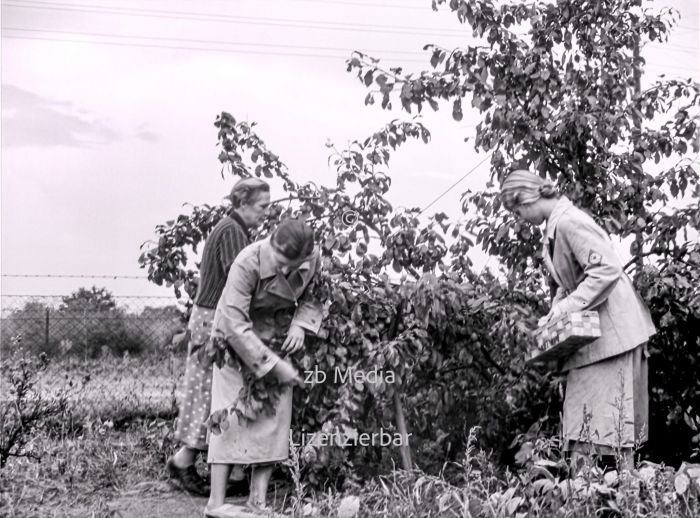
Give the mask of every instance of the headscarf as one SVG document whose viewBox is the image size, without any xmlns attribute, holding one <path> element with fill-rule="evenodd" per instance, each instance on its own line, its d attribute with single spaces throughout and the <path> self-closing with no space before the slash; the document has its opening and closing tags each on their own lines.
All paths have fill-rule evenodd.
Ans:
<svg viewBox="0 0 700 518">
<path fill-rule="evenodd" d="M 538 200 L 543 194 L 543 192 L 550 193 L 554 192 L 554 185 L 548 180 L 538 175 L 526 170 L 515 170 L 508 175 L 501 184 L 501 200 L 506 209 L 512 210 L 517 206 L 532 203 Z"/>
<path fill-rule="evenodd" d="M 312 229 L 305 222 L 295 219 L 287 219 L 280 223 L 278 227 L 272 232 L 270 241 L 273 248 L 290 260 L 297 260 L 301 258 L 309 256 L 314 250 L 314 234 Z"/>
</svg>

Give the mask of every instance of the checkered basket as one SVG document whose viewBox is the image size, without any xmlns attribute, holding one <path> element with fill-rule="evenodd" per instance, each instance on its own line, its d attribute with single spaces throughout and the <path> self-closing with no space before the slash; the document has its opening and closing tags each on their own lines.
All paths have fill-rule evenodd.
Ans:
<svg viewBox="0 0 700 518">
<path fill-rule="evenodd" d="M 536 331 L 537 348 L 532 353 L 529 363 L 547 362 L 553 360 L 565 359 L 583 346 L 590 343 L 601 336 L 599 316 L 596 311 L 583 311 L 566 314 Z"/>
</svg>

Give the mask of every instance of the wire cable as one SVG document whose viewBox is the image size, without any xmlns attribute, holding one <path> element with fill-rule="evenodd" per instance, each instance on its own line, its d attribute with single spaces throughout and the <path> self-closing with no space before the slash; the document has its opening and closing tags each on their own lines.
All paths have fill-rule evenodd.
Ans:
<svg viewBox="0 0 700 518">
<path fill-rule="evenodd" d="M 376 8 L 396 8 L 404 10 L 406 9 L 427 11 L 428 10 L 432 11 L 432 7 L 428 1 L 420 2 L 414 5 L 400 4 L 372 3 L 337 0 L 332 1 L 326 0 L 285 0 L 290 1 L 322 4 L 328 6 L 343 5 Z"/>
<path fill-rule="evenodd" d="M 100 41 L 76 39 L 12 35 L 2 34 L 2 38 L 45 41 L 75 43 L 85 43 L 126 47 L 154 48 L 157 49 L 198 51 L 231 53 L 261 55 L 269 55 L 283 57 L 302 57 L 327 58 L 341 60 L 347 60 L 349 56 L 345 55 L 318 54 L 298 52 L 293 53 L 269 52 L 253 50 L 233 49 L 224 49 L 182 46 L 173 46 L 119 42 Z M 390 59 L 399 59 L 403 62 L 426 63 L 426 60 L 408 59 L 395 57 Z"/>
<path fill-rule="evenodd" d="M 85 39 L 55 38 L 49 37 L 12 35 L 2 33 L 1 38 L 29 40 L 74 43 L 82 43 L 128 47 L 150 48 L 172 50 L 181 50 L 214 52 L 259 55 L 269 55 L 283 57 L 305 57 L 348 60 L 349 55 L 318 54 L 299 52 L 269 52 L 260 50 L 240 49 L 228 49 L 174 45 L 159 45 L 142 43 L 101 41 Z M 667 69 L 676 69 L 696 75 L 698 71 L 690 70 L 686 67 L 663 64 L 647 63 L 648 68 L 658 71 L 664 71 Z M 403 63 L 416 63 L 427 64 L 427 59 L 413 59 L 394 56 L 385 59 L 385 61 L 399 61 Z"/>
<path fill-rule="evenodd" d="M 492 153 L 489 153 L 476 165 L 438 196 L 420 211 L 418 215 L 422 214 L 429 208 L 433 205 L 448 193 L 455 187 L 476 170 L 491 157 Z"/>
<path fill-rule="evenodd" d="M 296 49 L 350 52 L 357 50 L 349 47 L 332 47 L 305 45 L 278 44 L 255 42 L 236 42 L 225 40 L 215 40 L 165 37 L 91 32 L 50 29 L 37 29 L 13 27 L 1 27 L 2 30 L 20 32 L 65 34 L 69 35 L 127 39 L 136 39 L 158 41 L 231 45 L 240 46 L 289 48 Z M 380 49 L 362 49 L 362 53 L 420 55 L 427 56 L 428 51 L 411 51 Z M 654 48 L 671 48 L 680 52 L 685 52 L 698 55 L 700 49 L 653 42 Z"/>
<path fill-rule="evenodd" d="M 50 33 L 97 37 L 128 39 L 137 39 L 159 41 L 231 45 L 241 46 L 286 48 L 312 50 L 334 51 L 338 51 L 350 53 L 358 49 L 348 47 L 344 47 L 307 46 L 301 45 L 279 44 L 252 42 L 235 42 L 224 40 L 214 40 L 160 37 L 156 36 L 127 35 L 104 33 L 100 33 L 60 30 L 48 29 L 35 29 L 12 27 L 2 27 L 1 30 L 10 31 L 36 33 Z M 381 54 L 386 53 L 428 56 L 427 50 L 423 52 L 417 51 L 408 51 L 380 49 L 363 49 L 362 52 L 367 53 L 374 53 Z"/>
<path fill-rule="evenodd" d="M 465 36 L 465 31 L 458 29 L 432 29 L 423 27 L 407 26 L 391 26 L 372 24 L 362 24 L 342 22 L 307 20 L 292 20 L 281 18 L 271 18 L 229 15 L 216 13 L 204 13 L 192 11 L 167 11 L 152 9 L 141 9 L 89 4 L 80 4 L 60 2 L 50 2 L 39 0 L 11 0 L 12 3 L 5 2 L 4 6 L 23 8 L 58 10 L 103 14 L 111 14 L 133 16 L 146 16 L 160 18 L 189 19 L 203 21 L 227 23 L 229 19 L 238 23 L 257 25 L 268 25 L 331 30 L 340 30 L 366 32 L 383 32 L 395 34 L 437 35 L 451 37 L 461 37 Z M 682 26 L 674 26 L 678 28 L 698 31 L 696 27 Z M 348 28 L 348 24 L 361 28 L 358 29 Z M 302 1 L 323 1 L 321 0 L 298 0 Z M 315 24 L 313 25 L 299 25 L 301 24 Z M 369 6 L 374 4 L 364 4 Z"/>
<path fill-rule="evenodd" d="M 147 276 L 121 275 L 87 275 L 77 274 L 73 275 L 69 274 L 2 274 L 1 277 L 10 278 L 70 278 L 93 279 L 119 279 L 140 280 L 147 279 Z"/>
<path fill-rule="evenodd" d="M 292 20 L 286 19 L 228 15 L 212 13 L 202 13 L 182 11 L 160 11 L 162 10 L 107 7 L 82 4 L 61 4 L 49 2 L 42 3 L 35 1 L 23 3 L 16 3 L 22 0 L 14 0 L 3 4 L 6 7 L 101 14 L 149 17 L 161 19 L 168 19 L 191 20 L 230 24 L 274 26 L 352 32 L 374 32 L 392 34 L 425 35 L 456 37 L 464 37 L 468 35 L 465 30 L 447 29 L 428 29 L 424 27 L 406 26 L 388 26 L 384 25 L 306 20 Z"/>
<path fill-rule="evenodd" d="M 11 298 L 48 298 L 61 299 L 65 298 L 65 295 L 53 295 L 39 294 L 35 295 L 23 294 L 6 294 L 4 293 L 0 295 L 0 299 Z M 119 298 L 148 299 L 172 299 L 174 296 L 152 295 L 112 295 L 112 298 L 119 299 Z"/>
</svg>

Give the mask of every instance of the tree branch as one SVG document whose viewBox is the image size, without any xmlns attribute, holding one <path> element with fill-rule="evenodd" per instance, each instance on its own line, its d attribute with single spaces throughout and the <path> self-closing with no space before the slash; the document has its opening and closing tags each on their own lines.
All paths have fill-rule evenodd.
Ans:
<svg viewBox="0 0 700 518">
<path fill-rule="evenodd" d="M 666 249 L 658 248 L 654 248 L 649 251 L 639 254 L 638 254 L 623 266 L 623 270 L 626 271 L 630 266 L 635 264 L 639 260 L 642 258 L 647 257 L 651 255 L 661 255 L 665 252 L 670 253 L 670 250 Z"/>
</svg>

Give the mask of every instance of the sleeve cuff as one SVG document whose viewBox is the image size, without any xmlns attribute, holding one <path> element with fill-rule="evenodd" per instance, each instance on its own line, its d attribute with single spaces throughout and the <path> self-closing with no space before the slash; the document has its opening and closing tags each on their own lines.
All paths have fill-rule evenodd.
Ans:
<svg viewBox="0 0 700 518">
<path fill-rule="evenodd" d="M 307 321 L 303 319 L 293 319 L 291 325 L 295 325 L 302 328 L 311 333 L 315 335 L 318 335 L 321 326 L 321 322 L 319 319 L 318 323 L 312 322 Z"/>
<path fill-rule="evenodd" d="M 278 362 L 280 359 L 278 355 L 271 351 L 267 351 L 263 356 L 262 363 L 253 365 L 253 371 L 257 379 L 259 379 L 267 375 Z"/>
</svg>

